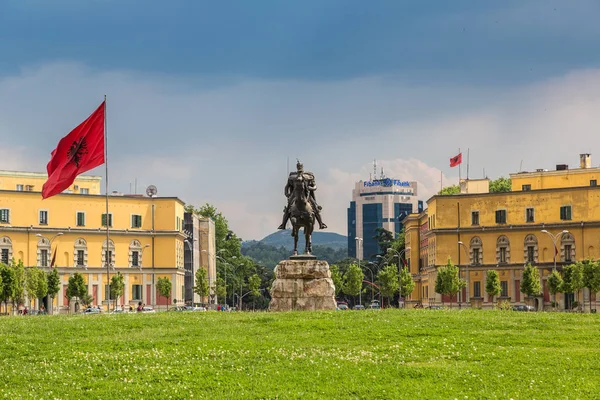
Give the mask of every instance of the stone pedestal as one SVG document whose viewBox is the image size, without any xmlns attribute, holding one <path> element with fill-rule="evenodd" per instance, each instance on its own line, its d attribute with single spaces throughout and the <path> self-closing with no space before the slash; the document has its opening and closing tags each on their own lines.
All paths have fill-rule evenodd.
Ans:
<svg viewBox="0 0 600 400">
<path fill-rule="evenodd" d="M 310 257 L 295 256 L 288 260 L 281 261 L 275 269 L 275 280 L 271 289 L 271 301 L 269 307 L 270 311 L 336 310 L 335 289 L 327 262 Z"/>
</svg>

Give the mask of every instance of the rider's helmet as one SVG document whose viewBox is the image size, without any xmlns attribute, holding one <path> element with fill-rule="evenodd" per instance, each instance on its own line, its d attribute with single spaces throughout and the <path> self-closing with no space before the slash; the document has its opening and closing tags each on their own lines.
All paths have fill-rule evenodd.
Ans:
<svg viewBox="0 0 600 400">
<path fill-rule="evenodd" d="M 303 172 L 303 165 L 300 161 L 299 159 L 297 162 L 297 171 L 299 172 Z"/>
</svg>

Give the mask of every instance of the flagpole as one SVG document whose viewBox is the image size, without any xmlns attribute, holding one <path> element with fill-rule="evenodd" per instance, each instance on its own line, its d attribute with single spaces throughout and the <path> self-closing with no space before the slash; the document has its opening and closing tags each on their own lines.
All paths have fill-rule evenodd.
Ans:
<svg viewBox="0 0 600 400">
<path fill-rule="evenodd" d="M 462 161 L 461 159 L 461 163 L 459 163 L 459 185 L 460 187 L 461 177 L 461 167 Z M 461 152 L 459 147 L 458 151 L 459 149 L 459 155 L 461 155 Z M 462 156 L 460 157 L 462 158 Z"/>
<path fill-rule="evenodd" d="M 108 183 L 109 176 L 108 175 L 108 159 L 107 155 L 108 151 L 107 142 L 107 124 L 106 101 L 106 95 L 104 95 L 104 127 L 105 161 L 105 173 L 106 177 L 105 181 L 106 211 L 106 251 L 105 255 L 107 278 L 107 286 L 108 290 L 107 297 L 107 311 L 110 311 L 110 285 L 110 258 L 112 258 L 112 255 L 110 251 L 109 238 L 109 230 L 110 220 L 109 216 Z"/>
<path fill-rule="evenodd" d="M 468 181 L 469 177 L 469 158 L 470 150 L 468 147 L 467 160 L 467 178 L 466 178 Z"/>
</svg>

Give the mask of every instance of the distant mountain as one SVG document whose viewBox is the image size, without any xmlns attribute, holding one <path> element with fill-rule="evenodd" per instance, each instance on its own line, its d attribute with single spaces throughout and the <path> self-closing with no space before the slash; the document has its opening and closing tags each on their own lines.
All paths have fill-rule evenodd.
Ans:
<svg viewBox="0 0 600 400">
<path fill-rule="evenodd" d="M 322 246 L 329 247 L 335 250 L 347 250 L 347 237 L 336 233 L 315 231 L 312 236 L 312 242 L 313 246 Z M 283 247 L 287 250 L 293 250 L 293 238 L 290 230 L 280 230 L 269 235 L 259 241 L 260 243 L 276 247 L 276 248 Z M 298 249 L 304 249 L 304 237 L 301 233 L 298 243 Z M 242 243 L 242 247 L 248 246 L 252 243 L 256 243 L 256 241 L 251 241 Z"/>
</svg>

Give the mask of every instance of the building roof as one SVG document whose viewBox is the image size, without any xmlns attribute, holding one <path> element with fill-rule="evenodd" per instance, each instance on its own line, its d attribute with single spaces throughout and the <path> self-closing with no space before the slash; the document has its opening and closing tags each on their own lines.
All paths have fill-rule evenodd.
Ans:
<svg viewBox="0 0 600 400">
<path fill-rule="evenodd" d="M 183 205 L 187 204 L 182 200 L 177 197 L 149 197 L 138 195 L 119 194 L 117 195 L 108 195 L 109 199 L 130 199 L 128 200 L 136 199 L 141 201 L 162 200 L 175 200 Z M 105 199 L 107 195 L 103 194 L 90 194 L 68 193 L 60 193 L 55 196 L 72 196 L 76 198 L 82 198 L 80 197 L 91 198 L 100 198 Z M 41 192 L 31 191 L 25 191 L 3 190 L 0 189 L 0 195 L 6 194 L 31 195 L 36 195 L 41 196 Z"/>
<path fill-rule="evenodd" d="M 48 176 L 47 173 L 34 172 L 18 171 L 4 170 L 0 170 L 0 176 L 9 177 L 35 178 L 42 179 L 47 179 Z M 101 180 L 103 176 L 81 175 L 75 179 L 85 181 L 94 181 Z"/>
</svg>

